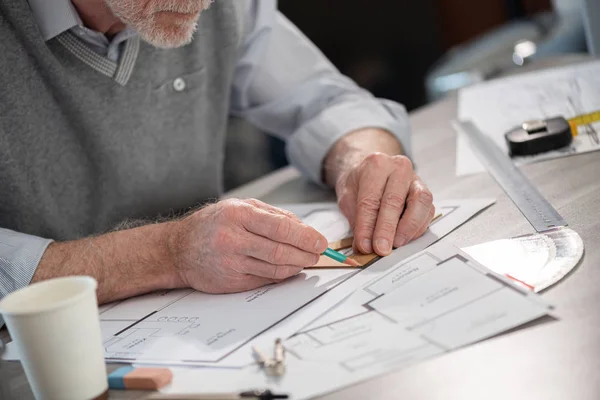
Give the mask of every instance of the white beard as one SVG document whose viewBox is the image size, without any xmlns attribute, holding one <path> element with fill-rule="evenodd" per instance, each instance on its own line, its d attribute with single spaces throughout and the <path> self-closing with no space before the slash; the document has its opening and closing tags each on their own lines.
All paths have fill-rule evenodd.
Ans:
<svg viewBox="0 0 600 400">
<path fill-rule="evenodd" d="M 151 44 L 157 47 L 164 48 L 174 48 L 183 46 L 190 43 L 197 28 L 197 21 L 174 26 L 168 31 L 165 27 L 157 24 L 152 15 L 143 15 L 139 5 L 140 0 L 105 0 L 106 4 L 119 19 L 136 30 L 142 39 Z M 215 0 L 203 0 L 187 1 L 182 4 L 182 0 L 169 0 L 160 3 L 160 10 L 151 10 L 154 11 L 170 11 L 184 13 L 191 13 L 208 9 Z"/>
</svg>

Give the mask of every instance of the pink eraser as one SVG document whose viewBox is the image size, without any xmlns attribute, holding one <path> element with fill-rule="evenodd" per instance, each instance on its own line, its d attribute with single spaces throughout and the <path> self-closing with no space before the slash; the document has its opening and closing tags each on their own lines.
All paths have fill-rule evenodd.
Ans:
<svg viewBox="0 0 600 400">
<path fill-rule="evenodd" d="M 172 381 L 173 376 L 171 371 L 166 368 L 136 368 L 129 366 L 118 369 L 109 374 L 108 379 L 110 389 L 123 389 L 146 390 L 156 390 L 166 385 Z"/>
</svg>

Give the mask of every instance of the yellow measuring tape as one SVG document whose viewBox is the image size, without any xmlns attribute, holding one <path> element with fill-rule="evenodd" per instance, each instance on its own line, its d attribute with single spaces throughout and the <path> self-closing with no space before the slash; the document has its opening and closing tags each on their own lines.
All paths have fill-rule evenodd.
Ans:
<svg viewBox="0 0 600 400">
<path fill-rule="evenodd" d="M 579 115 L 567 120 L 570 126 L 571 131 L 573 136 L 578 136 L 578 128 L 583 125 L 586 125 L 600 121 L 600 111 L 596 111 L 591 113 Z"/>
</svg>

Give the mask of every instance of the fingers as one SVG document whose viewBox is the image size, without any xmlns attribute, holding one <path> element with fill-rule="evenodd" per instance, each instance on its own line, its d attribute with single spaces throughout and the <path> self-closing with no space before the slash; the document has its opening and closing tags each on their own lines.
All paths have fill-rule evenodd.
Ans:
<svg viewBox="0 0 600 400">
<path fill-rule="evenodd" d="M 356 219 L 354 230 L 355 246 L 361 253 L 373 253 L 372 239 L 376 224 L 380 206 L 381 199 L 384 192 L 388 174 L 380 169 L 376 158 L 369 156 L 365 161 L 367 165 L 359 177 L 359 187 L 357 196 Z"/>
<path fill-rule="evenodd" d="M 356 193 L 353 191 L 349 191 L 343 195 L 338 198 L 338 206 L 343 215 L 348 219 L 349 225 L 352 231 L 354 231 L 356 223 L 356 206 L 357 208 Z"/>
<path fill-rule="evenodd" d="M 273 264 L 251 257 L 246 257 L 242 263 L 243 271 L 248 274 L 274 280 L 283 280 L 296 275 L 302 271 L 302 267 L 291 265 L 281 265 Z"/>
<path fill-rule="evenodd" d="M 277 214 L 273 214 L 260 208 L 247 209 L 247 211 L 242 219 L 242 224 L 247 231 L 271 240 L 269 240 L 272 246 L 276 243 L 287 244 L 281 248 L 295 247 L 297 250 L 309 253 L 313 255 L 323 253 L 327 247 L 327 242 L 326 238 L 313 228 L 304 224 L 299 220 L 290 218 L 285 215 Z M 285 264 L 285 262 L 279 262 L 264 260 L 278 264 Z"/>
<path fill-rule="evenodd" d="M 374 250 L 378 255 L 386 256 L 390 254 L 402 212 L 404 211 L 406 199 L 408 194 L 411 183 L 404 175 L 401 171 L 397 170 L 392 173 L 388 179 L 384 193 L 382 197 L 379 212 L 375 229 L 373 236 L 373 244 Z"/>
<path fill-rule="evenodd" d="M 302 250 L 298 248 L 288 244 L 276 241 L 248 232 L 239 244 L 239 253 L 271 264 L 283 266 L 307 267 L 316 264 L 319 258 L 319 254 Z"/>
<path fill-rule="evenodd" d="M 394 241 L 394 246 L 399 247 L 407 243 L 418 234 L 425 223 L 430 221 L 430 217 L 433 201 L 433 197 L 431 193 L 420 180 L 416 179 L 412 181 L 408 194 L 406 204 L 406 208 L 399 222 Z"/>
<path fill-rule="evenodd" d="M 432 206 L 430 210 L 429 216 L 425 222 L 416 234 L 409 240 L 413 240 L 422 236 L 427 230 L 428 229 L 435 214 L 435 208 L 432 204 Z"/>
<path fill-rule="evenodd" d="M 354 231 L 356 220 L 357 194 L 356 189 L 358 185 L 356 181 L 356 174 L 348 174 L 345 178 L 340 180 L 341 184 L 336 185 L 336 190 L 338 197 L 338 205 L 341 211 L 348 220 L 351 230 Z"/>
</svg>

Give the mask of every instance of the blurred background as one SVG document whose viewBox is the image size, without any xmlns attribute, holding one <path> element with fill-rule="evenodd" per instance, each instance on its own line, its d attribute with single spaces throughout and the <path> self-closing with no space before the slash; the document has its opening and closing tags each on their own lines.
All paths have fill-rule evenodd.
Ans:
<svg viewBox="0 0 600 400">
<path fill-rule="evenodd" d="M 584 2 L 600 2 L 600 0 L 377 0 L 369 2 L 358 0 L 279 0 L 279 9 L 306 34 L 340 70 L 377 96 L 399 101 L 410 111 L 443 97 L 461 87 L 492 78 L 524 66 L 532 60 L 549 59 L 567 54 L 581 54 L 586 52 Z M 287 164 L 283 143 L 259 132 L 242 121 L 234 119 L 231 123 L 226 160 L 225 181 L 226 189 L 231 189 Z"/>
</svg>

